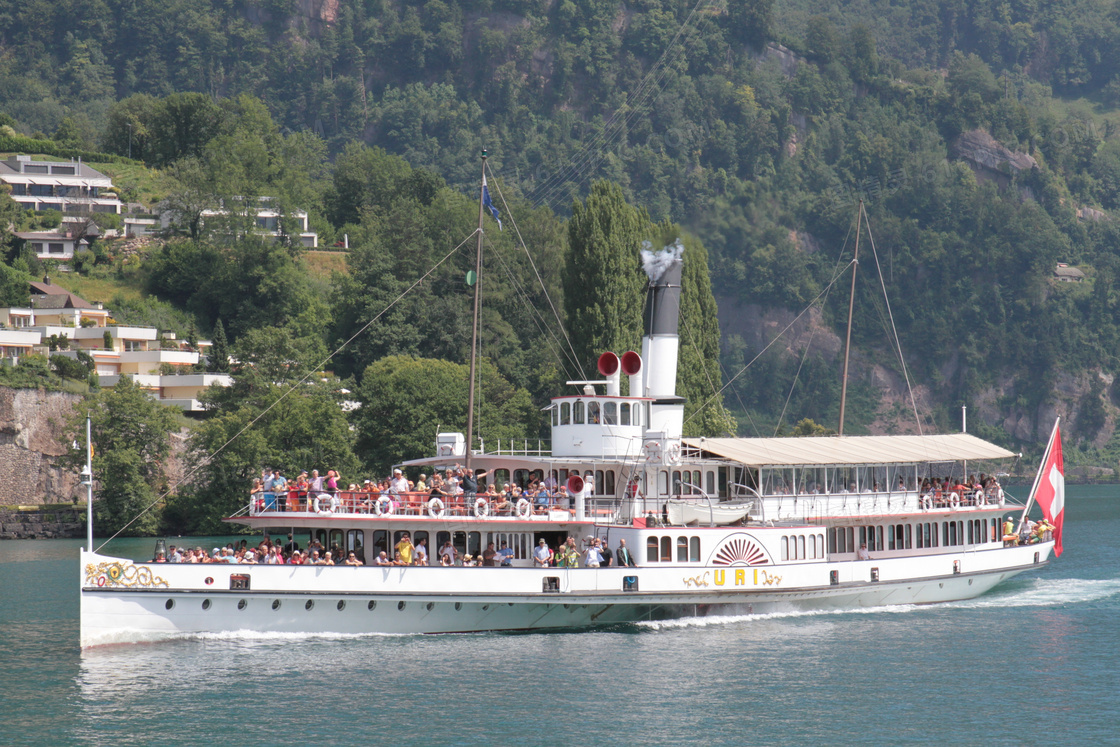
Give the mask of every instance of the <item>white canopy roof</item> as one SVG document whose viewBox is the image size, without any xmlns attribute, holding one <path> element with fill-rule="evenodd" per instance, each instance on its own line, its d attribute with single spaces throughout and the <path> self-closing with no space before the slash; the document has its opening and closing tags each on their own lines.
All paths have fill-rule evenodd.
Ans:
<svg viewBox="0 0 1120 747">
<path fill-rule="evenodd" d="M 1014 453 L 968 434 L 949 435 L 845 436 L 782 438 L 688 438 L 682 440 L 684 444 L 750 466 L 772 466 L 884 464 L 944 462 L 964 460 L 986 460 L 1016 457 Z"/>
</svg>

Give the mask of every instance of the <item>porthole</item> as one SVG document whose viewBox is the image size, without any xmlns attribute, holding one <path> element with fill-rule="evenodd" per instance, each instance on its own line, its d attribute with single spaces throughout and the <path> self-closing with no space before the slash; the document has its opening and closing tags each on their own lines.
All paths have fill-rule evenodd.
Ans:
<svg viewBox="0 0 1120 747">
<path fill-rule="evenodd" d="M 455 611 L 460 611 L 463 605 L 459 602 L 455 602 L 454 607 Z"/>
<path fill-rule="evenodd" d="M 430 611 L 434 608 L 434 603 L 430 602 L 429 601 L 426 605 L 426 610 Z"/>
<path fill-rule="evenodd" d="M 367 607 L 368 611 L 373 611 L 376 607 L 377 606 L 377 602 L 373 600 L 372 600 L 368 602 Z"/>
<path fill-rule="evenodd" d="M 346 604 L 345 600 L 339 600 L 336 606 L 338 611 L 342 611 L 346 608 Z"/>
<path fill-rule="evenodd" d="M 514 603 L 508 603 L 506 604 L 510 607 L 513 607 L 514 605 Z"/>
<path fill-rule="evenodd" d="M 488 605 L 483 605 L 481 609 L 482 611 L 486 611 L 489 609 L 489 605 L 487 604 Z"/>
<path fill-rule="evenodd" d="M 175 605 L 175 601 L 172 599 L 168 599 L 165 603 L 165 609 L 169 611 L 173 609 Z"/>
<path fill-rule="evenodd" d="M 968 583 L 969 585 L 973 585 L 973 579 L 969 578 L 971 579 L 968 579 Z"/>
<path fill-rule="evenodd" d="M 274 611 L 280 609 L 281 605 L 281 600 L 277 599 L 275 599 L 272 603 L 271 607 Z"/>
<path fill-rule="evenodd" d="M 237 605 L 238 610 L 243 610 L 245 609 L 247 605 L 247 601 L 244 599 L 240 599 Z"/>
<path fill-rule="evenodd" d="M 313 609 L 314 605 L 314 600 L 308 600 L 306 601 L 305 606 L 305 610 L 310 611 Z"/>
<path fill-rule="evenodd" d="M 208 599 L 204 599 L 201 606 L 204 611 L 209 610 L 211 606 L 211 601 Z"/>
<path fill-rule="evenodd" d="M 402 600 L 398 603 L 397 607 L 399 611 L 403 611 L 406 607 L 406 602 Z"/>
</svg>

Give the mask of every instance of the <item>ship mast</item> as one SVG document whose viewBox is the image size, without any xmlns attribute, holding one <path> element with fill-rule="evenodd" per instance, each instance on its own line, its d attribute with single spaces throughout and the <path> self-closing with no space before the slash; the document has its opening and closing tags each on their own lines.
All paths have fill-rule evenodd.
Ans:
<svg viewBox="0 0 1120 747">
<path fill-rule="evenodd" d="M 852 279 L 849 303 L 849 308 L 843 370 L 841 400 L 840 405 L 838 435 L 843 436 L 844 432 L 844 426 L 850 350 L 854 305 L 854 298 L 856 278 L 856 273 L 858 266 L 858 254 L 861 229 L 861 222 L 863 211 L 863 202 L 861 198 L 858 205 L 857 221 L 854 256 L 852 264 Z"/>
<path fill-rule="evenodd" d="M 474 280 L 475 289 L 474 298 L 471 348 L 470 355 L 466 444 L 465 465 L 469 473 L 472 468 L 473 427 L 478 341 L 478 328 L 480 308 L 481 273 L 484 235 L 483 224 L 486 181 L 485 172 L 486 168 L 487 150 L 481 152 L 482 172 L 482 185 L 480 189 L 477 236 L 476 264 Z"/>
</svg>

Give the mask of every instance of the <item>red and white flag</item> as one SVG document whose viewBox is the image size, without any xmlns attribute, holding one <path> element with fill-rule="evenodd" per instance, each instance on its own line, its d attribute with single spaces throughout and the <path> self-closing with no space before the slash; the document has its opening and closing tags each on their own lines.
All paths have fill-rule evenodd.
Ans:
<svg viewBox="0 0 1120 747">
<path fill-rule="evenodd" d="M 1062 554 L 1062 527 L 1064 516 L 1064 507 L 1065 493 L 1063 460 L 1060 434 L 1056 423 L 1041 472 L 1035 497 L 1042 510 L 1044 518 L 1054 526 L 1055 558 Z"/>
</svg>

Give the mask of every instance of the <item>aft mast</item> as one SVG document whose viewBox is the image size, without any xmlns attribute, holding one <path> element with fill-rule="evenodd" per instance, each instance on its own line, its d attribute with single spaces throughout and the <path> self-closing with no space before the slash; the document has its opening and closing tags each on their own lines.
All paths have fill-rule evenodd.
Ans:
<svg viewBox="0 0 1120 747">
<path fill-rule="evenodd" d="M 852 266 L 852 279 L 849 303 L 849 309 L 842 381 L 842 387 L 839 418 L 838 436 L 844 436 L 844 429 L 845 411 L 851 336 L 854 307 L 854 299 L 856 276 L 858 265 L 858 254 L 861 229 L 861 222 L 863 211 L 863 201 L 860 199 L 857 214 L 857 221 L 854 256 Z"/>
</svg>

